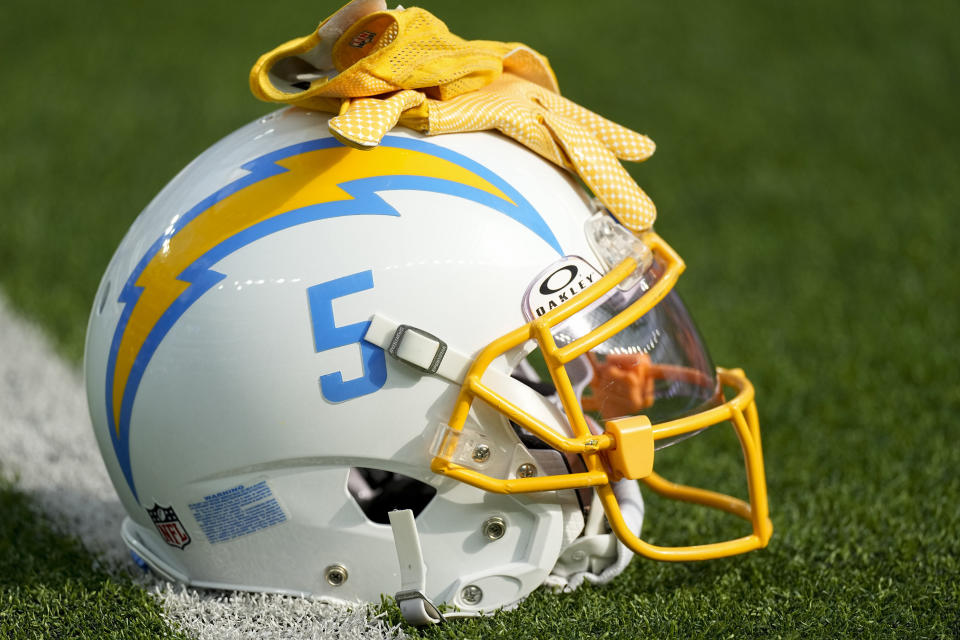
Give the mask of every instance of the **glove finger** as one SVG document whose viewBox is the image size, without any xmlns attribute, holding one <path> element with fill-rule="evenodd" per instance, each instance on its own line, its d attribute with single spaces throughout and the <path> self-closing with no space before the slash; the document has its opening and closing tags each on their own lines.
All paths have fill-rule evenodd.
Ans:
<svg viewBox="0 0 960 640">
<path fill-rule="evenodd" d="M 385 134 L 391 130 L 398 122 L 402 113 L 411 108 L 419 106 L 425 99 L 422 93 L 414 90 L 403 90 L 386 99 L 372 98 L 364 98 L 351 100 L 343 112 L 329 121 L 328 126 L 331 133 L 345 145 L 360 149 L 369 149 L 378 145 Z"/>
<path fill-rule="evenodd" d="M 529 104 L 525 104 L 514 97 L 493 91 L 479 91 L 460 96 L 452 100 L 440 102 L 430 101 L 429 123 L 426 131 L 427 135 L 473 131 L 497 130 L 560 166 L 569 166 L 565 154 L 550 132 L 531 110 Z"/>
<path fill-rule="evenodd" d="M 576 122 L 548 111 L 540 114 L 534 113 L 522 97 L 496 91 L 481 91 L 463 95 L 446 102 L 430 101 L 427 135 L 496 129 L 558 165 L 570 168 L 577 173 L 597 196 L 624 225 L 636 232 L 651 228 L 656 216 L 654 204 L 621 165 L 614 153 L 589 131 Z"/>
<path fill-rule="evenodd" d="M 594 193 L 621 223 L 635 233 L 650 229 L 656 218 L 656 207 L 648 195 L 639 187 L 611 150 L 588 130 L 575 121 L 551 113 L 545 115 L 545 122 L 559 142 L 577 173 Z"/>
<path fill-rule="evenodd" d="M 655 143 L 648 137 L 609 120 L 555 93 L 537 89 L 533 97 L 546 109 L 578 123 L 589 131 L 609 148 L 618 158 L 638 162 L 648 159 L 655 151 Z"/>
<path fill-rule="evenodd" d="M 553 92 L 559 93 L 559 86 L 555 75 L 546 57 L 534 50 L 520 43 L 509 43 L 516 46 L 503 59 L 503 70 L 525 79 Z"/>
</svg>

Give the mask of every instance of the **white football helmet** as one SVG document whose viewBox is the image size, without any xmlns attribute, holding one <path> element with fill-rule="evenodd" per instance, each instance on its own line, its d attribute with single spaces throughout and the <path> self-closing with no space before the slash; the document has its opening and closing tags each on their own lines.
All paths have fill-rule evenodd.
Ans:
<svg viewBox="0 0 960 640">
<path fill-rule="evenodd" d="M 395 595 L 409 621 L 439 620 L 434 602 L 474 613 L 513 605 L 541 584 L 574 587 L 584 579 L 607 580 L 637 553 L 664 561 L 712 558 L 765 546 L 771 534 L 753 389 L 740 371 L 716 370 L 680 299 L 671 289 L 684 264 L 653 232 L 637 239 L 594 203 L 568 174 L 497 133 L 468 133 L 427 138 L 399 128 L 372 151 L 350 150 L 328 135 L 326 114 L 286 108 L 243 127 L 202 154 L 169 183 L 133 224 L 107 268 L 95 300 L 87 336 L 85 370 L 91 417 L 105 464 L 128 514 L 121 536 L 133 552 L 161 575 L 193 586 L 312 595 L 340 600 L 377 602 L 383 593 Z M 724 420 L 732 423 L 745 453 L 750 502 L 670 483 L 652 471 L 655 449 Z M 683 548 L 654 547 L 639 538 L 643 511 L 637 478 L 662 494 L 723 509 L 749 520 L 754 531 L 737 540 Z"/>
</svg>

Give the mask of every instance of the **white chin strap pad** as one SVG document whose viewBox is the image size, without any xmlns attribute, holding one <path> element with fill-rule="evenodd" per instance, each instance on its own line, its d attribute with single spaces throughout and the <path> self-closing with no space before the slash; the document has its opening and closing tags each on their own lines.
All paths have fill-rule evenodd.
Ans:
<svg viewBox="0 0 960 640">
<path fill-rule="evenodd" d="M 405 620 L 412 625 L 418 626 L 439 623 L 444 619 L 436 607 L 424 595 L 426 584 L 426 569 L 413 513 L 410 509 L 390 511 L 388 515 L 393 533 L 399 564 L 401 580 L 401 589 L 395 595 L 395 599 Z"/>
<path fill-rule="evenodd" d="M 554 569 L 544 582 L 544 586 L 560 591 L 574 591 L 585 581 L 596 584 L 606 584 L 624 571 L 634 556 L 633 552 L 612 533 L 591 535 L 586 531 L 583 536 L 572 542 L 561 554 Z M 644 515 L 644 504 L 637 480 L 622 480 L 612 485 L 625 521 L 629 528 L 639 536 L 641 532 Z M 594 508 L 600 507 L 595 503 Z"/>
</svg>

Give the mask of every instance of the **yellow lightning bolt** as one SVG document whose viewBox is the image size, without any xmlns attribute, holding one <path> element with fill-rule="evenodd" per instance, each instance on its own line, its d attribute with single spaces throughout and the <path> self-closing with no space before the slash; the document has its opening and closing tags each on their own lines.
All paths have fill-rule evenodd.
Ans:
<svg viewBox="0 0 960 640">
<path fill-rule="evenodd" d="M 342 147 L 319 149 L 288 157 L 275 163 L 288 171 L 261 180 L 228 196 L 194 218 L 175 234 L 165 239 L 160 250 L 148 264 L 135 283 L 144 290 L 134 304 L 118 348 L 114 371 L 112 394 L 112 410 L 118 438 L 120 434 L 120 416 L 125 388 L 136 358 L 151 331 L 171 305 L 191 284 L 175 278 L 213 247 L 248 228 L 270 218 L 305 206 L 352 199 L 338 184 L 367 177 L 405 175 L 444 179 L 479 189 L 512 203 L 502 191 L 475 173 L 450 161 L 414 150 L 381 146 L 369 151 L 359 151 Z"/>
</svg>

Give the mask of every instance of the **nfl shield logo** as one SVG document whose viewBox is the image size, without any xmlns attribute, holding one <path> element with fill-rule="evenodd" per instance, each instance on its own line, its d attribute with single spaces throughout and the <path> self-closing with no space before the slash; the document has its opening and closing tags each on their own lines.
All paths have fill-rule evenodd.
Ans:
<svg viewBox="0 0 960 640">
<path fill-rule="evenodd" d="M 155 503 L 154 507 L 146 510 L 160 534 L 169 545 L 183 549 L 191 542 L 191 539 L 172 507 L 163 507 Z"/>
</svg>

